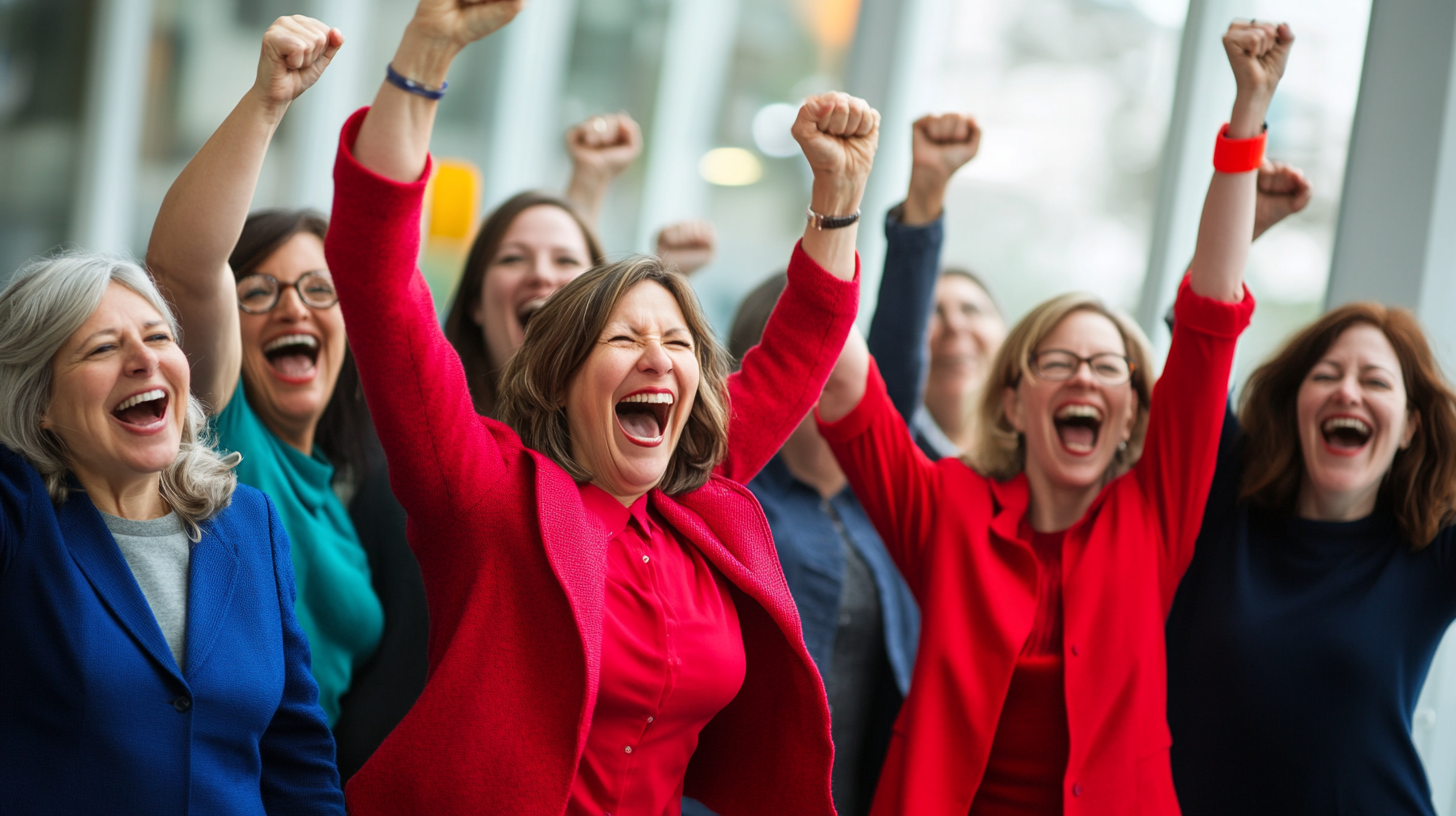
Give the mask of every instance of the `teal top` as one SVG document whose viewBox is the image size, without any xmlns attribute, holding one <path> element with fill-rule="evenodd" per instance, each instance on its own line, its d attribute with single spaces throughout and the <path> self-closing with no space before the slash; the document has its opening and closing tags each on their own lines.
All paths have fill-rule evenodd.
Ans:
<svg viewBox="0 0 1456 816">
<path fill-rule="evenodd" d="M 375 652 L 385 624 L 382 606 L 372 586 L 367 556 L 345 508 L 332 488 L 333 467 L 317 449 L 308 457 L 267 429 L 249 404 L 240 382 L 227 406 L 213 420 L 220 450 L 241 452 L 243 459 L 235 470 L 239 481 L 265 492 L 272 499 L 290 540 L 297 590 L 295 612 L 310 644 L 312 672 L 319 687 L 320 703 L 332 728 L 339 714 L 341 696 L 348 690 L 354 669 Z"/>
</svg>

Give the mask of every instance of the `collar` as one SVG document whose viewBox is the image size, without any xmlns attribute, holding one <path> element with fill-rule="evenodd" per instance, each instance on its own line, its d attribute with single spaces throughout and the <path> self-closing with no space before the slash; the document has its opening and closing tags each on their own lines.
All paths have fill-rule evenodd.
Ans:
<svg viewBox="0 0 1456 816">
<path fill-rule="evenodd" d="M 647 493 L 640 497 L 629 506 L 623 506 L 618 500 L 595 485 L 589 483 L 580 486 L 580 492 L 585 509 L 588 515 L 593 518 L 613 537 L 621 535 L 632 520 L 636 521 L 643 536 L 650 537 L 655 529 L 648 514 L 648 498 Z"/>
</svg>

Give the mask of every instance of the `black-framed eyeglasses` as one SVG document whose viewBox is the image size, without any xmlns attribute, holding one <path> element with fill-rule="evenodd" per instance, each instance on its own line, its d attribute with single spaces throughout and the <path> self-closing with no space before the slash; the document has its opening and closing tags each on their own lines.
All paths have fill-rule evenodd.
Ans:
<svg viewBox="0 0 1456 816">
<path fill-rule="evenodd" d="M 330 308 L 338 303 L 338 297 L 330 275 L 327 271 L 317 270 L 304 273 L 292 284 L 286 286 L 270 275 L 264 274 L 248 275 L 237 282 L 237 296 L 239 308 L 248 314 L 263 314 L 272 310 L 276 305 L 285 286 L 295 289 L 301 301 L 309 307 L 320 310 Z"/>
<path fill-rule="evenodd" d="M 1081 357 L 1069 351 L 1054 349 L 1035 353 L 1030 360 L 1032 372 L 1037 378 L 1050 381 L 1064 381 L 1072 378 L 1083 363 L 1087 364 L 1094 378 L 1103 385 L 1119 385 L 1129 382 L 1136 367 L 1126 356 L 1111 353 L 1102 353 L 1086 357 Z"/>
</svg>

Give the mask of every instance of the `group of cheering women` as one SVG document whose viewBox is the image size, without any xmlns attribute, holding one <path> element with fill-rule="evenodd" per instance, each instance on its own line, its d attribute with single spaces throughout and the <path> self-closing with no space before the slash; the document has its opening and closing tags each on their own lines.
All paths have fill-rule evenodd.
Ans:
<svg viewBox="0 0 1456 816">
<path fill-rule="evenodd" d="M 596 117 L 568 135 L 577 170 L 567 196 L 524 192 L 483 223 L 443 325 L 417 266 L 432 125 L 453 57 L 511 21 L 523 0 L 420 0 L 373 104 L 343 126 L 332 214 L 248 210 L 265 151 L 289 104 L 319 78 L 344 37 L 310 18 L 282 18 L 266 32 L 256 84 L 178 178 L 161 207 L 144 268 L 128 260 L 75 250 L 28 263 L 0 295 L 0 810 L 9 813 L 344 813 L 369 814 L 1026 814 L 1435 813 L 1410 733 L 1411 712 L 1440 638 L 1456 614 L 1456 400 L 1411 314 L 1367 302 L 1339 308 L 1300 331 L 1249 379 L 1236 414 L 1227 393 L 1235 345 L 1254 308 L 1242 279 L 1251 239 L 1309 200 L 1301 173 L 1263 158 L 1265 116 L 1294 41 L 1288 25 L 1235 21 L 1224 38 L 1238 93 L 1222 132 L 1194 255 L 1171 316 L 1172 342 L 1160 377 L 1140 329 L 1092 296 L 1068 293 L 1040 304 L 1008 331 L 986 286 L 970 271 L 939 268 L 943 204 L 950 175 L 976 155 L 981 130 L 967 115 L 928 116 L 915 123 L 910 192 L 886 217 L 887 265 L 868 339 L 859 337 L 858 212 L 878 141 L 879 115 L 861 100 L 834 92 L 806 99 L 792 130 L 813 173 L 807 226 L 786 267 L 744 300 L 725 348 L 715 337 L 685 276 L 713 247 L 710 227 L 685 223 L 663 232 L 658 254 L 608 262 L 592 228 L 606 185 L 641 146 L 626 116 Z"/>
</svg>

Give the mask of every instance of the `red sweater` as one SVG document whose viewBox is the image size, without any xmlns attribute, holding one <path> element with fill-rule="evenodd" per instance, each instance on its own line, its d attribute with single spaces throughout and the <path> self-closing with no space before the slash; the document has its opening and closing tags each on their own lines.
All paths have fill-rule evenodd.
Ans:
<svg viewBox="0 0 1456 816">
<path fill-rule="evenodd" d="M 326 248 L 369 404 L 388 458 L 392 487 L 409 514 L 408 538 L 420 562 L 431 613 L 428 684 L 415 706 L 346 788 L 351 814 L 534 814 L 558 816 L 564 812 L 591 722 L 600 673 L 607 543 L 588 522 L 578 485 L 547 457 L 526 448 L 511 428 L 475 414 L 460 361 L 439 328 L 429 290 L 416 268 L 424 181 L 401 185 L 367 171 L 350 152 L 363 112 L 345 124 L 335 171 L 335 201 Z M 789 284 L 757 347 L 730 382 L 729 458 L 706 486 L 685 495 L 648 494 L 652 508 L 729 580 L 740 620 L 748 667 L 741 691 L 704 729 L 685 778 L 685 792 L 724 814 L 830 814 L 831 741 L 825 689 L 804 645 L 796 610 L 778 563 L 768 524 L 745 483 L 765 464 L 814 404 L 846 338 L 857 310 L 858 281 L 839 281 L 797 249 L 789 265 Z"/>
<path fill-rule="evenodd" d="M 1192 552 L 1213 472 L 1235 342 L 1254 309 L 1251 296 L 1234 305 L 1196 296 L 1185 281 L 1177 303 L 1174 335 L 1164 375 L 1155 386 L 1144 452 L 1137 466 L 1105 487 L 1083 518 L 1066 531 L 1063 553 L 1064 655 L 1069 751 L 1063 790 L 1066 814 L 1178 814 L 1169 765 L 1164 620 Z M 920 452 L 872 368 L 865 397 L 857 408 L 837 423 L 819 426 L 922 607 L 922 631 L 910 692 L 897 721 L 872 812 L 876 815 L 965 816 L 980 784 L 1018 658 L 1032 629 L 1038 598 L 1038 561 L 1020 531 L 1030 496 L 1024 474 L 1004 483 L 983 477 L 953 458 L 932 463 Z"/>
</svg>

